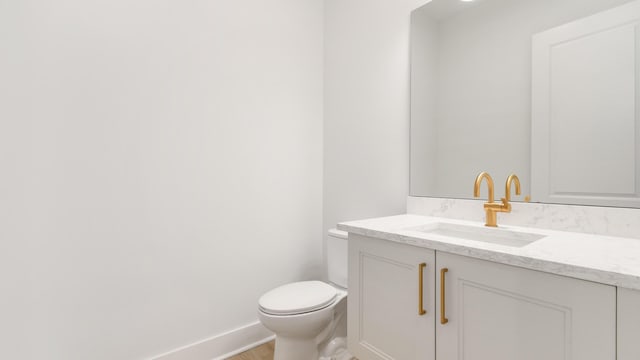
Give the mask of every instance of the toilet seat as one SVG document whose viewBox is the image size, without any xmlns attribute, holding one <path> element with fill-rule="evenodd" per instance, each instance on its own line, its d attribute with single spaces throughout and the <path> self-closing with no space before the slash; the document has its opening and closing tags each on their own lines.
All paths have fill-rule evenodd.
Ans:
<svg viewBox="0 0 640 360">
<path fill-rule="evenodd" d="M 259 299 L 259 309 L 265 313 L 273 315 L 296 315 L 315 311 L 326 307 L 333 303 L 337 296 L 337 290 L 333 287 L 321 281 L 304 281 L 283 285 L 268 292 Z"/>
</svg>

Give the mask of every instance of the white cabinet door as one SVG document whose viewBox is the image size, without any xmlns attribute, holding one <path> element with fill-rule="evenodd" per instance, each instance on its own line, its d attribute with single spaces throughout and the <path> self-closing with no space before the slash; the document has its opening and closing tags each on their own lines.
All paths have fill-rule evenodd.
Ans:
<svg viewBox="0 0 640 360">
<path fill-rule="evenodd" d="M 348 346 L 351 353 L 360 360 L 388 359 L 407 360 L 434 360 L 435 354 L 434 279 L 435 256 L 432 250 L 349 234 Z M 422 308 L 427 312 L 420 315 L 420 279 L 422 273 Z"/>
<path fill-rule="evenodd" d="M 444 313 L 449 323 L 441 324 L 439 311 L 436 328 L 437 360 L 616 360 L 616 287 L 554 275 L 465 257 L 437 252 L 438 311 L 441 303 L 440 294 L 441 286 L 440 271 L 446 267 Z"/>
</svg>

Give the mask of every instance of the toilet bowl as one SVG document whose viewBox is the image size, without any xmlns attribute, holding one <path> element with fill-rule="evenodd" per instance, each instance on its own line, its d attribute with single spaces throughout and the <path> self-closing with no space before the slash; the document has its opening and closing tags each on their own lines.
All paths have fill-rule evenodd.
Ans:
<svg viewBox="0 0 640 360">
<path fill-rule="evenodd" d="M 347 302 L 346 279 L 347 248 L 346 233 L 330 229 L 327 241 L 328 275 L 329 283 L 318 281 L 307 281 L 285 284 L 266 293 L 259 299 L 258 317 L 262 324 L 276 334 L 274 360 L 315 360 L 352 359 L 346 348 L 346 316 Z"/>
</svg>

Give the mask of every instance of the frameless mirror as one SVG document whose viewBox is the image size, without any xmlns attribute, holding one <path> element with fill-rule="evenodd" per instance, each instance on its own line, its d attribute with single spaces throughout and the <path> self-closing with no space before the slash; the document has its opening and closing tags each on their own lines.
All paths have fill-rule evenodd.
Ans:
<svg viewBox="0 0 640 360">
<path fill-rule="evenodd" d="M 411 13 L 411 195 L 456 198 L 472 198 L 473 181 L 479 172 L 486 171 L 492 175 L 498 188 L 512 172 L 521 178 L 523 195 L 532 193 L 532 201 L 638 207 L 640 195 L 640 130 L 638 103 L 640 45 L 637 15 L 602 25 L 612 19 L 611 11 L 622 6 L 633 6 L 638 0 L 434 0 Z M 593 175 L 590 181 L 579 180 Z"/>
</svg>

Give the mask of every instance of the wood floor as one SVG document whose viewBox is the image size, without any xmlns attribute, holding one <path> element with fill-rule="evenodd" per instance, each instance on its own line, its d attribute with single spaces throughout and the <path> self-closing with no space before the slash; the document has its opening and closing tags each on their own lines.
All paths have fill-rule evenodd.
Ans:
<svg viewBox="0 0 640 360">
<path fill-rule="evenodd" d="M 226 360 L 273 360 L 274 354 L 274 347 L 275 341 L 271 341 L 267 343 L 247 351 L 234 356 Z"/>
</svg>

